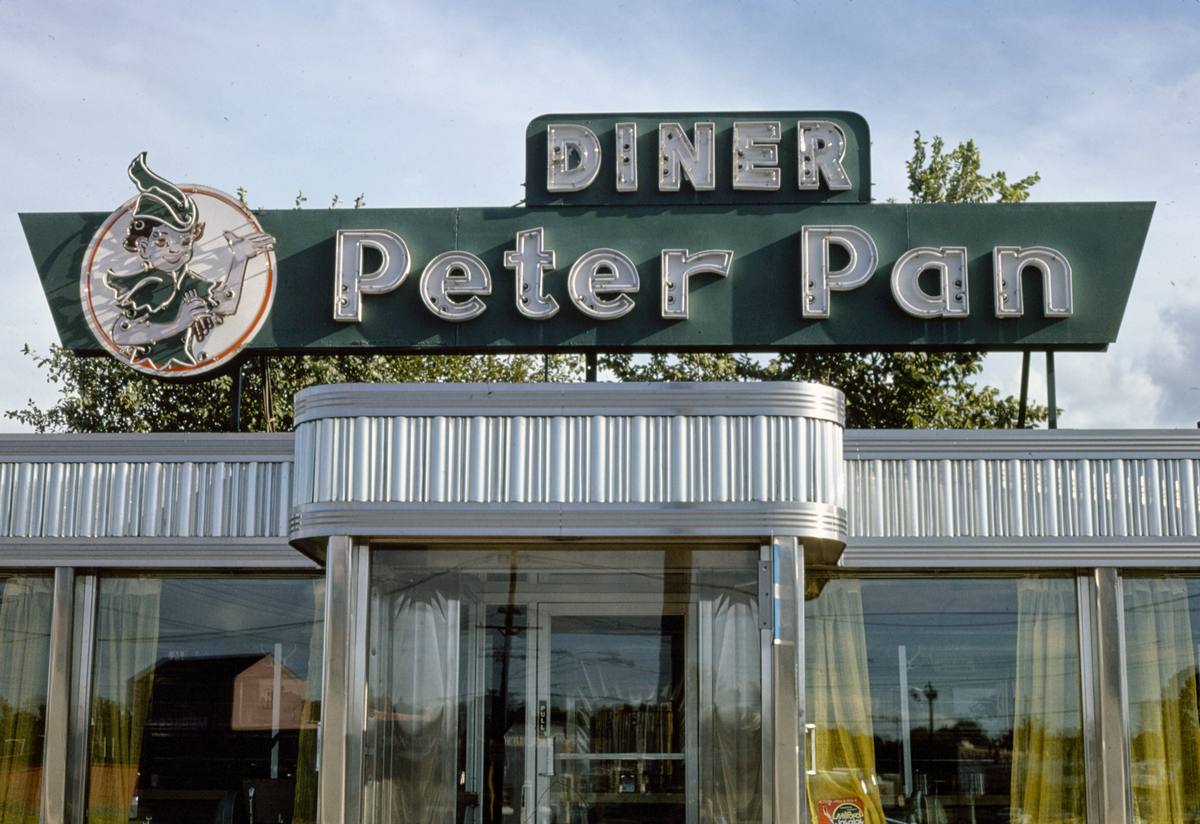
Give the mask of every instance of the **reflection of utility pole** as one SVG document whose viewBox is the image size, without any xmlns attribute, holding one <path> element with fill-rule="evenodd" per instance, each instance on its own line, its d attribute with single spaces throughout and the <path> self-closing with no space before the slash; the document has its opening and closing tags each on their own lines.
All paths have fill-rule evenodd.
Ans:
<svg viewBox="0 0 1200 824">
<path fill-rule="evenodd" d="M 932 686 L 931 682 L 928 682 L 920 691 L 914 688 L 909 691 L 914 700 L 919 701 L 923 700 L 927 702 L 928 706 L 929 720 L 928 733 L 930 744 L 933 742 L 934 726 L 934 705 L 938 697 L 938 690 Z"/>
</svg>

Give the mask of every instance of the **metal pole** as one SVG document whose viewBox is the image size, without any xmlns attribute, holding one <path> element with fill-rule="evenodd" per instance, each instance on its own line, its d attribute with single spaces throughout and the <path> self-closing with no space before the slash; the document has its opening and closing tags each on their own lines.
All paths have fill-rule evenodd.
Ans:
<svg viewBox="0 0 1200 824">
<path fill-rule="evenodd" d="M 1022 365 L 1020 389 L 1019 408 L 1017 428 L 1021 429 L 1025 428 L 1027 415 L 1028 388 L 1031 356 L 1029 351 L 1022 352 Z"/>
<path fill-rule="evenodd" d="M 1056 398 L 1056 383 L 1055 374 L 1054 355 L 1053 351 L 1049 350 L 1046 353 L 1047 386 L 1049 413 L 1049 429 L 1058 429 L 1058 420 Z"/>
<path fill-rule="evenodd" d="M 594 352 L 589 352 L 585 354 L 586 373 L 586 382 L 596 382 L 598 370 L 598 355 Z"/>
<path fill-rule="evenodd" d="M 243 390 L 242 371 L 242 364 L 239 363 L 235 371 L 232 388 L 231 406 L 232 428 L 234 432 L 241 432 L 241 402 Z"/>
</svg>

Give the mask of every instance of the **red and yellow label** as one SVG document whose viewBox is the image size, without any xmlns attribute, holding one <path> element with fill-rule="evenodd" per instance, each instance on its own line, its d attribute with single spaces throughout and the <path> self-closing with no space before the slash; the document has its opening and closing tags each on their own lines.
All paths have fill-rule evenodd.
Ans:
<svg viewBox="0 0 1200 824">
<path fill-rule="evenodd" d="M 820 800 L 817 803 L 818 820 L 819 824 L 863 824 L 865 820 L 865 806 L 863 801 L 857 797 L 848 799 Z"/>
</svg>

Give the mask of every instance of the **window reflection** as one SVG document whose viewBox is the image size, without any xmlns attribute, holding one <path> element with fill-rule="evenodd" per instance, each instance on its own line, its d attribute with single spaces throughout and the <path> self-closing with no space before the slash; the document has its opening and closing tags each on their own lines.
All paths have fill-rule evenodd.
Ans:
<svg viewBox="0 0 1200 824">
<path fill-rule="evenodd" d="M 811 577 L 806 603 L 808 780 L 811 821 L 891 820 L 922 824 L 1055 823 L 1084 821 L 1084 765 L 1075 582 L 1071 579 L 1033 578 L 999 580 Z"/>
<path fill-rule="evenodd" d="M 49 633 L 52 603 L 52 582 L 49 577 L 16 576 L 0 579 L 0 824 L 33 824 L 38 821 L 43 752 L 49 649 Z"/>
<path fill-rule="evenodd" d="M 102 578 L 98 596 L 90 726 L 87 819 L 91 824 L 157 820 L 185 824 L 232 824 L 236 822 L 315 822 L 316 792 L 315 764 L 322 634 L 323 582 L 315 579 L 206 579 Z"/>
</svg>

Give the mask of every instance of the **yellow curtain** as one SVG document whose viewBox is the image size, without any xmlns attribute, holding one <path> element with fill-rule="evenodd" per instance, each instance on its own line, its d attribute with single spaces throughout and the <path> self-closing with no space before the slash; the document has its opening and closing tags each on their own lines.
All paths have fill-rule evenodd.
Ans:
<svg viewBox="0 0 1200 824">
<path fill-rule="evenodd" d="M 41 736 L 43 731 L 47 685 L 52 588 L 50 579 L 43 577 L 13 577 L 0 581 L 0 824 L 34 824 L 38 821 L 42 764 Z"/>
<path fill-rule="evenodd" d="M 305 700 L 301 711 L 293 818 L 294 824 L 316 824 L 318 795 L 317 752 L 319 740 L 318 727 L 321 706 L 323 663 L 324 621 L 324 587 L 322 581 L 316 579 L 313 583 L 314 615 L 310 640 Z"/>
<path fill-rule="evenodd" d="M 1135 821 L 1145 824 L 1181 824 L 1195 821 L 1200 805 L 1200 726 L 1197 719 L 1196 657 L 1189 612 L 1187 584 L 1183 579 L 1129 579 L 1124 579 L 1127 683 L 1129 692 L 1131 781 Z"/>
<path fill-rule="evenodd" d="M 159 629 L 160 579 L 103 579 L 98 599 L 92 705 L 87 819 L 90 824 L 128 824 L 132 800 L 136 790 L 142 738 L 150 707 Z"/>
<path fill-rule="evenodd" d="M 807 795 L 811 822 L 822 822 L 821 812 L 835 801 L 857 801 L 863 808 L 865 824 L 883 824 L 884 818 L 876 774 L 873 730 L 861 588 L 858 580 L 834 579 L 826 583 L 818 596 L 808 604 L 806 630 L 807 721 L 814 726 L 809 729 L 805 748 L 807 764 Z"/>
<path fill-rule="evenodd" d="M 1018 581 L 1018 610 L 1011 795 L 1014 821 L 1054 824 L 1083 823 L 1085 814 L 1085 796 L 1076 599 L 1074 583 L 1066 579 L 1030 579 Z"/>
</svg>

